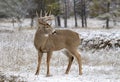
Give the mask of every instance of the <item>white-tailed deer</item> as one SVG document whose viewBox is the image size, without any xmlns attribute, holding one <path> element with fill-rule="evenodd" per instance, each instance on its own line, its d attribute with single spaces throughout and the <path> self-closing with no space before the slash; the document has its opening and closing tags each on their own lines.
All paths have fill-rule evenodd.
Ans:
<svg viewBox="0 0 120 82">
<path fill-rule="evenodd" d="M 69 63 L 65 73 L 68 74 L 69 71 L 71 67 L 71 65 L 73 61 L 73 60 L 75 56 L 77 60 L 79 65 L 79 75 L 83 74 L 82 73 L 82 66 L 81 57 L 79 53 L 77 51 L 77 47 L 78 47 L 80 43 L 80 39 L 78 33 L 68 30 L 55 30 L 53 33 L 53 28 L 45 21 L 50 19 L 50 18 L 46 16 L 47 17 L 42 17 L 38 18 L 38 28 L 36 32 L 34 40 L 34 44 L 36 48 L 38 51 L 38 64 L 37 69 L 35 75 L 38 75 L 39 73 L 39 72 L 41 61 L 43 54 L 43 53 L 47 53 L 47 75 L 45 76 L 50 76 L 49 65 L 53 50 L 54 51 L 55 51 L 65 48 L 66 50 L 66 54 L 69 59 Z"/>
</svg>

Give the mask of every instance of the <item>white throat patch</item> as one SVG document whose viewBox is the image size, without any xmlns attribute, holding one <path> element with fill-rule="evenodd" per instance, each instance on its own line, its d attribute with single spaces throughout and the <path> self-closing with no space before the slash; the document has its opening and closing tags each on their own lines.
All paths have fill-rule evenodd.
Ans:
<svg viewBox="0 0 120 82">
<path fill-rule="evenodd" d="M 55 29 L 53 29 L 52 32 L 53 34 L 55 31 Z"/>
<path fill-rule="evenodd" d="M 47 37 L 50 35 L 48 34 L 43 35 L 46 37 Z"/>
</svg>

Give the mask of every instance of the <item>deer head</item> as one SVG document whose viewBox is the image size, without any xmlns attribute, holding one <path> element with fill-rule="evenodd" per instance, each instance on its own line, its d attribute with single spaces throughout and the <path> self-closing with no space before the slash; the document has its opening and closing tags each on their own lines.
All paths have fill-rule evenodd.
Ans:
<svg viewBox="0 0 120 82">
<path fill-rule="evenodd" d="M 39 30 L 44 31 L 45 34 L 48 34 L 52 32 L 53 31 L 53 27 L 52 29 L 51 24 L 49 24 L 54 18 L 54 16 L 49 14 L 48 17 L 46 12 L 44 17 L 41 16 L 41 14 L 39 18 L 38 13 L 36 13 L 37 17 L 37 24 L 38 22 L 37 26 Z"/>
</svg>

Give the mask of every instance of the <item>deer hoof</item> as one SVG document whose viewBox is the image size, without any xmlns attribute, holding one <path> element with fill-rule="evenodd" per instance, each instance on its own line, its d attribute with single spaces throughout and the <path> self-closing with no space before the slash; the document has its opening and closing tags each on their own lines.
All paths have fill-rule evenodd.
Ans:
<svg viewBox="0 0 120 82">
<path fill-rule="evenodd" d="M 39 75 L 38 71 L 37 73 L 36 71 L 35 75 Z"/>
<path fill-rule="evenodd" d="M 65 72 L 65 74 L 68 74 L 68 72 Z"/>
<path fill-rule="evenodd" d="M 82 71 L 81 73 L 78 74 L 81 75 L 82 75 Z"/>
<path fill-rule="evenodd" d="M 47 74 L 46 77 L 51 77 L 53 75 Z"/>
</svg>

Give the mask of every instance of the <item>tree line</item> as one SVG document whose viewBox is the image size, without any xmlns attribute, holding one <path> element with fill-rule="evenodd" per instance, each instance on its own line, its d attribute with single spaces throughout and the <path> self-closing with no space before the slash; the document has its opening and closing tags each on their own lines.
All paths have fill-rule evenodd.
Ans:
<svg viewBox="0 0 120 82">
<path fill-rule="evenodd" d="M 116 18 L 120 17 L 120 0 L 0 0 L 0 18 L 15 18 L 19 20 L 19 22 L 21 18 L 25 18 L 27 17 L 31 18 L 31 26 L 33 26 L 33 21 L 36 15 L 36 13 L 37 11 L 39 15 L 42 10 L 42 16 L 44 16 L 46 12 L 51 12 L 56 18 L 57 26 L 61 26 L 61 23 L 60 18 L 63 18 L 64 20 L 64 27 L 67 27 L 67 19 L 72 16 L 74 17 L 75 21 L 75 27 L 78 27 L 78 23 L 77 19 L 80 18 L 81 20 L 81 27 L 87 27 L 87 18 L 94 18 L 96 17 L 103 20 L 106 20 L 106 28 L 109 28 L 109 21 L 112 20 L 115 22 L 116 20 Z"/>
</svg>

